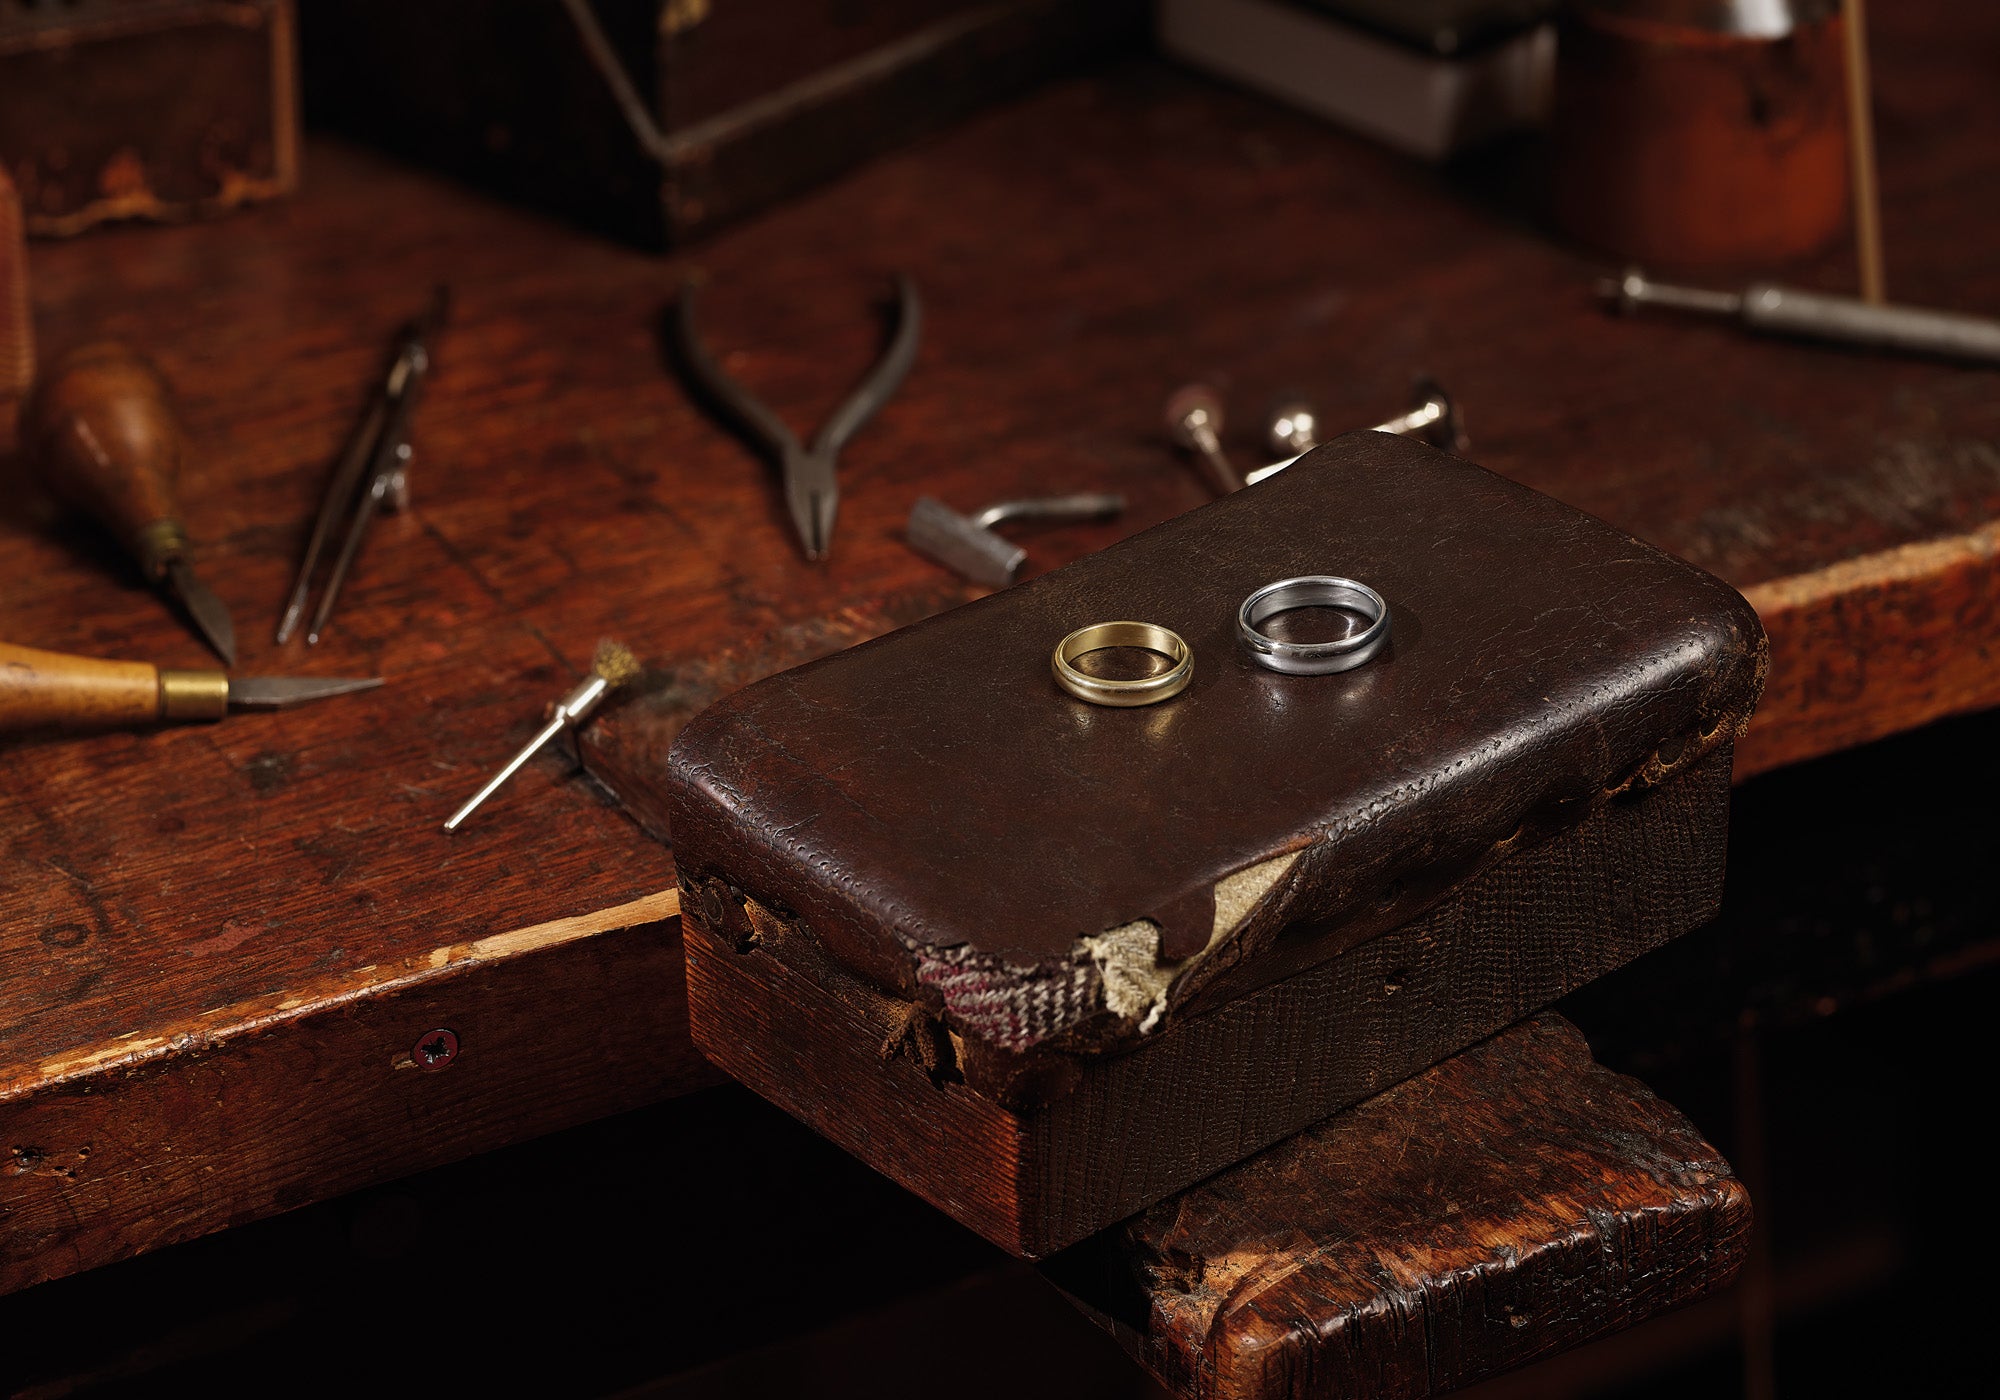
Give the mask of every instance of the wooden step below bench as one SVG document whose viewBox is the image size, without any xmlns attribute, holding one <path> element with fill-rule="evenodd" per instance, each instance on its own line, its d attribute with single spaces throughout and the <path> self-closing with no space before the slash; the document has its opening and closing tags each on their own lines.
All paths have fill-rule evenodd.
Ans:
<svg viewBox="0 0 2000 1400">
<path fill-rule="evenodd" d="M 1727 1286 L 1746 1257 L 1752 1221 L 1750 1198 L 1729 1165 L 1684 1116 L 1636 1080 L 1599 1067 L 1579 1032 L 1559 1015 L 1533 1017 L 1046 1262 L 1044 1272 L 1173 1393 L 1193 1400 L 1393 1400 L 1441 1394 L 1629 1327 Z"/>
</svg>

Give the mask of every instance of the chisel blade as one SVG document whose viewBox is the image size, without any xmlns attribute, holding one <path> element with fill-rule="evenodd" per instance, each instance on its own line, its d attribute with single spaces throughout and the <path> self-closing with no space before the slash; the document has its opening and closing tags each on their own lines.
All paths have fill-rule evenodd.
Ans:
<svg viewBox="0 0 2000 1400">
<path fill-rule="evenodd" d="M 233 624 L 226 607 L 193 573 L 185 563 L 177 561 L 168 568 L 167 577 L 169 586 L 208 643 L 228 666 L 235 665 L 235 641 Z"/>
<path fill-rule="evenodd" d="M 384 683 L 380 678 L 281 677 L 245 677 L 229 679 L 228 697 L 231 708 L 276 709 L 320 699 L 375 688 Z"/>
</svg>

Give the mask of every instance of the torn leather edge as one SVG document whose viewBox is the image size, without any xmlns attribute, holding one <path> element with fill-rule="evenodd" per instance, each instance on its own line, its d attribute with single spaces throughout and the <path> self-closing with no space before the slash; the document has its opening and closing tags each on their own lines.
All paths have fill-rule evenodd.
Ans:
<svg viewBox="0 0 2000 1400">
<path fill-rule="evenodd" d="M 1015 1055 L 1058 1041 L 1115 1041 L 1154 1034 L 1198 991 L 1257 953 L 1285 927 L 1312 920 L 1315 912 L 1296 909 L 1286 892 L 1336 845 L 1317 832 L 1308 843 L 1234 871 L 1213 885 L 1215 914 L 1209 942 L 1189 958 L 1161 960 L 1159 923 L 1145 917 L 1076 938 L 1066 960 L 1024 965 L 962 945 L 938 948 L 898 935 L 914 964 L 918 983 L 938 993 L 947 1019 L 961 1034 Z M 1660 746 L 1620 779 L 1602 788 L 1590 807 L 1651 789 L 1687 771 L 1733 741 L 1740 724 L 1725 720 Z M 1529 818 L 1446 884 L 1454 883 L 1579 824 L 1574 818 L 1540 824 Z M 1407 904 L 1391 923 L 1415 916 L 1430 900 L 1392 885 L 1383 911 Z M 1086 1035 L 1092 1021 L 1107 1019 L 1109 1034 Z"/>
<path fill-rule="evenodd" d="M 1304 848 L 1273 856 L 1225 876 L 1213 888 L 1215 914 L 1208 943 L 1189 958 L 1163 962 L 1160 958 L 1160 924 L 1143 918 L 1076 939 L 1066 961 L 1024 965 L 962 946 L 940 949 L 905 939 L 920 984 L 937 992 L 953 1025 L 963 1034 L 1017 1054 L 1066 1034 L 1105 1012 L 1145 1036 L 1162 1024 L 1175 983 L 1240 929 L 1296 864 Z"/>
</svg>

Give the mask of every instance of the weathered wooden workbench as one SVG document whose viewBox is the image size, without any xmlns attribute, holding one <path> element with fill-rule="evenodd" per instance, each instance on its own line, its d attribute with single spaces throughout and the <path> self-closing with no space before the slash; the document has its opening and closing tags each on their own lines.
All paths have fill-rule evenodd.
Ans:
<svg viewBox="0 0 2000 1400">
<path fill-rule="evenodd" d="M 639 256 L 342 147 L 314 147 L 299 198 L 206 227 L 116 230 L 32 250 L 43 348 L 114 335 L 152 352 L 179 388 L 196 450 L 183 493 L 211 585 L 236 609 L 244 672 L 381 673 L 380 692 L 209 728 L 0 746 L 0 1288 L 15 1288 L 710 1082 L 684 1035 L 671 858 L 594 787 L 545 758 L 454 839 L 437 825 L 569 685 L 601 634 L 621 636 L 656 668 L 649 690 L 604 726 L 612 767 L 655 745 L 706 684 L 786 661 L 965 596 L 897 538 L 911 499 L 926 491 L 962 508 L 1044 490 L 1120 489 L 1134 504 L 1118 525 L 1046 532 L 1029 544 L 1037 564 L 1055 563 L 1200 503 L 1203 488 L 1160 440 L 1159 404 L 1184 379 L 1213 379 L 1245 422 L 1281 387 L 1314 394 L 1330 424 L 1366 424 L 1401 408 L 1414 373 L 1437 374 L 1467 406 L 1477 459 L 1710 567 L 1751 594 L 1773 637 L 1773 680 L 1740 764 L 1750 773 L 1999 700 L 2000 399 L 1990 372 L 1752 340 L 1715 323 L 1607 318 L 1589 297 L 1596 266 L 1474 190 L 1269 106 L 1145 62 L 1053 89 L 874 166 L 675 263 Z M 1988 236 L 2000 198 L 2000 93 L 1983 67 L 2000 15 L 1914 4 L 1876 17 L 1889 283 L 1897 298 L 2000 314 L 2000 269 Z M 685 268 L 710 276 L 703 319 L 732 369 L 803 428 L 815 423 L 874 355 L 888 273 L 909 270 L 927 297 L 926 346 L 901 396 L 850 446 L 831 564 L 800 560 L 766 469 L 692 406 L 661 362 L 656 323 Z M 414 512 L 378 525 L 326 641 L 313 652 L 268 641 L 319 487 L 391 332 L 443 278 L 459 305 L 419 420 Z M 0 637 L 29 645 L 200 666 L 204 650 L 96 538 L 12 487 L 0 501 Z M 461 1038 L 448 1069 L 417 1069 L 411 1050 L 437 1026 Z M 1799 278 L 1841 284 L 1839 256 Z"/>
</svg>

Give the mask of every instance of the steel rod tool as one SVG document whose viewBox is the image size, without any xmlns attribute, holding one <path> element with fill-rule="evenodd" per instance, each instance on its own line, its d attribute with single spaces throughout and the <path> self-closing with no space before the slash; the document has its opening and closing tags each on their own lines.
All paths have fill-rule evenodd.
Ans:
<svg viewBox="0 0 2000 1400">
<path fill-rule="evenodd" d="M 1656 282 L 1638 269 L 1628 269 L 1622 276 L 1601 281 L 1598 293 L 1617 309 L 1630 312 L 1648 305 L 1729 318 L 1756 332 L 1987 363 L 2000 363 L 2000 319 L 1868 301 L 1768 283 L 1753 283 L 1738 293 Z"/>
<path fill-rule="evenodd" d="M 566 729 L 581 725 L 614 690 L 639 675 L 642 668 L 629 649 L 608 639 L 598 645 L 590 674 L 562 699 L 550 705 L 542 728 L 493 776 L 443 824 L 443 831 L 453 833 L 531 758 Z"/>
<path fill-rule="evenodd" d="M 1111 519 L 1125 510 L 1125 499 L 1117 494 L 1081 493 L 1070 495 L 999 502 L 971 516 L 960 514 L 932 496 L 921 497 L 914 503 L 906 524 L 906 540 L 914 550 L 971 580 L 997 588 L 1012 585 L 1026 560 L 1026 550 L 996 533 L 994 526 L 1013 521 L 1073 522 Z"/>
<path fill-rule="evenodd" d="M 1317 415 L 1309 404 L 1289 401 L 1273 411 L 1265 426 L 1271 450 L 1288 453 L 1282 459 L 1242 475 L 1228 459 L 1219 440 L 1223 417 L 1219 396 L 1208 386 L 1196 383 L 1184 386 L 1169 398 L 1165 411 L 1166 427 L 1176 443 L 1196 453 L 1207 482 L 1218 494 L 1227 494 L 1276 474 L 1319 443 Z M 1418 379 L 1411 410 L 1372 427 L 1373 431 L 1416 437 L 1449 452 L 1462 455 L 1469 445 L 1457 403 L 1434 380 Z"/>
<path fill-rule="evenodd" d="M 172 406 L 170 391 L 159 371 L 143 355 L 114 341 L 88 344 L 57 358 L 37 384 L 22 417 L 22 441 L 31 468 L 55 497 L 93 517 L 116 537 L 156 592 L 177 601 L 200 635 L 226 663 L 234 665 L 235 637 L 228 609 L 194 574 L 189 556 L 191 548 L 174 488 L 186 451 L 185 435 Z"/>
</svg>

